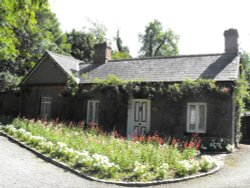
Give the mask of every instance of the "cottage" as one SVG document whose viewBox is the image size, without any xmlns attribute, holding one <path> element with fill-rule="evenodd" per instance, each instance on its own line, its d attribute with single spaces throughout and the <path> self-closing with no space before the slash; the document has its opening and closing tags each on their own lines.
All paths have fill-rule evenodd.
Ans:
<svg viewBox="0 0 250 188">
<path fill-rule="evenodd" d="M 224 32 L 225 42 L 225 53 L 219 54 L 185 55 L 170 57 L 143 58 L 123 60 L 111 60 L 111 49 L 106 43 L 95 45 L 95 54 L 93 62 L 84 62 L 68 56 L 61 55 L 47 51 L 34 68 L 27 76 L 22 83 L 22 89 L 20 109 L 21 114 L 28 117 L 53 118 L 68 119 L 78 121 L 97 122 L 107 130 L 117 129 L 124 135 L 133 135 L 135 131 L 139 134 L 142 134 L 157 131 L 162 134 L 180 137 L 194 133 L 200 133 L 202 137 L 217 138 L 222 138 L 233 144 L 236 138 L 235 131 L 235 105 L 233 99 L 233 95 L 230 90 L 239 76 L 240 57 L 238 55 L 238 30 L 230 29 Z M 115 95 L 110 95 L 106 92 L 102 90 L 97 90 L 90 92 L 89 88 L 96 82 L 96 79 L 103 80 L 107 79 L 112 75 L 124 81 L 133 81 L 138 84 L 131 85 L 133 93 L 124 97 L 119 89 L 120 94 Z M 215 81 L 217 85 L 222 86 L 218 95 L 212 94 L 204 88 L 200 87 L 202 95 L 192 93 L 192 89 L 188 88 L 191 93 L 184 93 L 182 97 L 174 97 L 174 93 L 179 89 L 174 90 L 174 83 L 179 84 L 188 79 L 191 80 L 206 79 Z M 66 88 L 69 77 L 74 78 L 80 89 L 76 96 L 69 95 Z M 144 91 L 142 88 L 146 89 L 147 84 L 151 86 L 158 86 L 158 91 L 163 88 L 164 92 L 155 92 L 153 96 Z M 171 87 L 167 92 L 165 91 L 170 85 Z M 159 90 L 159 85 L 163 86 Z M 150 94 L 155 91 L 149 91 Z M 173 93 L 170 92 L 172 87 Z M 225 96 L 222 96 L 224 91 Z"/>
</svg>

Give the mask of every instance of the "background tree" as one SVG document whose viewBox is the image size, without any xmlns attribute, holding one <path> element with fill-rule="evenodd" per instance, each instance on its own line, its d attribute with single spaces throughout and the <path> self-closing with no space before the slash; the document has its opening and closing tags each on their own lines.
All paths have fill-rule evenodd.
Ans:
<svg viewBox="0 0 250 188">
<path fill-rule="evenodd" d="M 117 49 L 117 51 L 114 51 L 112 54 L 112 59 L 126 59 L 131 58 L 130 54 L 129 49 L 127 46 L 123 46 L 123 42 L 120 36 L 120 32 L 118 29 L 117 34 L 117 35 L 114 39 L 116 43 Z"/>
<path fill-rule="evenodd" d="M 94 50 L 94 46 L 95 44 L 104 42 L 107 40 L 106 33 L 106 27 L 102 24 L 98 22 L 91 22 L 91 27 L 89 28 L 82 28 L 84 29 L 80 31 L 72 30 L 71 32 L 67 33 L 67 42 L 72 45 L 71 46 L 71 55 L 77 59 L 84 60 L 89 60 L 87 61 L 93 60 Z"/>
<path fill-rule="evenodd" d="M 0 70 L 1 74 L 0 79 L 1 88 L 10 88 L 6 86 L 12 86 L 19 83 L 15 81 L 25 76 L 47 49 L 63 53 L 70 51 L 70 45 L 66 43 L 66 37 L 62 33 L 55 15 L 50 11 L 48 0 L 28 0 L 24 1 L 20 0 L 2 0 L 0 4 Z M 14 81 L 14 83 L 9 83 L 10 81 Z"/>
<path fill-rule="evenodd" d="M 172 30 L 163 31 L 163 29 L 162 24 L 157 20 L 155 20 L 151 22 L 145 27 L 145 33 L 143 34 L 139 34 L 139 41 L 141 42 L 142 46 L 140 50 L 140 53 L 142 57 L 164 56 L 168 56 L 177 55 L 178 53 L 178 46 L 179 36 L 175 34 Z"/>
<path fill-rule="evenodd" d="M 241 63 L 240 61 L 242 68 L 242 74 L 243 74 L 245 78 L 248 82 L 250 85 L 250 57 L 249 53 L 248 53 L 244 51 L 241 53 Z"/>
</svg>

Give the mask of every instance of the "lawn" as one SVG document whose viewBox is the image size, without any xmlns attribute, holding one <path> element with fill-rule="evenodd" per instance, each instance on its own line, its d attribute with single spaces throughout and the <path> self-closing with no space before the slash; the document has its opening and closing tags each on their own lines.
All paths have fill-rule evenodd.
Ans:
<svg viewBox="0 0 250 188">
<path fill-rule="evenodd" d="M 136 135 L 132 138 L 127 139 L 121 136 L 115 131 L 111 133 L 106 133 L 102 131 L 94 124 L 88 127 L 84 127 L 81 123 L 77 125 L 71 124 L 61 123 L 57 121 L 50 121 L 52 122 L 31 120 L 20 118 L 16 118 L 12 123 L 1 127 L 1 130 L 10 135 L 45 154 L 57 160 L 65 162 L 70 166 L 81 171 L 81 172 L 98 178 L 121 181 L 130 181 L 139 182 L 169 179 L 177 177 L 189 175 L 203 171 L 207 171 L 215 167 L 215 163 L 210 157 L 200 156 L 199 148 L 201 140 L 195 135 L 191 140 L 180 141 L 173 138 L 162 139 L 158 134 L 143 136 Z"/>
</svg>

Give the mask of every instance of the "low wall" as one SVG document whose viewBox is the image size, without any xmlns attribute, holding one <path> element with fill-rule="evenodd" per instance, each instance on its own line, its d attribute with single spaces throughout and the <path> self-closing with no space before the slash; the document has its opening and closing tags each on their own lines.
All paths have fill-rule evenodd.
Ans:
<svg viewBox="0 0 250 188">
<path fill-rule="evenodd" d="M 13 92 L 0 92 L 0 115 L 10 115 L 15 116 L 19 114 L 19 108 L 20 100 L 19 93 Z"/>
</svg>

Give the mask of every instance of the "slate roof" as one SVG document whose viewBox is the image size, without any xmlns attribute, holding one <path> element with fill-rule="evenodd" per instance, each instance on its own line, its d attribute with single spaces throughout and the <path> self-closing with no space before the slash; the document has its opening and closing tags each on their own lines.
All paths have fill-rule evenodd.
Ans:
<svg viewBox="0 0 250 188">
<path fill-rule="evenodd" d="M 60 66 L 66 72 L 70 75 L 76 76 L 78 83 L 92 83 L 96 78 L 105 79 L 110 75 L 114 75 L 123 80 L 132 81 L 159 82 L 170 82 L 183 81 L 187 79 L 195 80 L 200 78 L 209 79 L 216 81 L 233 81 L 238 79 L 239 73 L 239 56 L 224 53 L 224 54 L 185 55 L 181 56 L 149 58 L 123 60 L 112 60 L 103 64 L 93 63 L 86 63 L 69 56 L 60 55 L 52 52 L 47 52 Z"/>
<path fill-rule="evenodd" d="M 205 55 L 194 55 L 184 56 L 166 57 L 158 58 L 138 59 L 111 61 L 101 64 L 85 63 L 81 65 L 80 75 L 84 74 L 86 75 L 81 77 L 81 83 L 91 83 L 96 78 L 102 79 L 106 79 L 110 75 L 115 75 L 119 78 L 125 80 L 152 82 L 168 82 L 183 81 L 187 79 L 191 79 L 195 80 L 201 78 L 207 79 L 211 79 L 217 81 L 232 81 L 237 79 L 239 74 L 239 57 L 234 55 L 226 54 L 207 54 Z"/>
<path fill-rule="evenodd" d="M 79 70 L 79 64 L 84 62 L 79 60 L 78 60 L 71 56 L 63 55 L 48 51 L 46 51 L 55 62 L 59 64 L 59 65 L 67 74 L 72 75 L 76 75 Z"/>
</svg>

